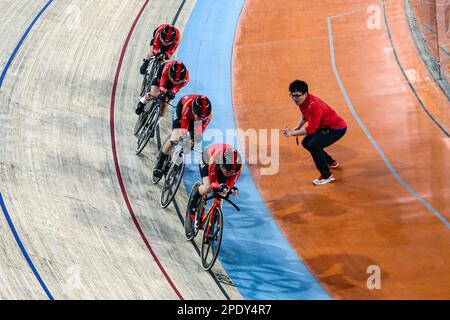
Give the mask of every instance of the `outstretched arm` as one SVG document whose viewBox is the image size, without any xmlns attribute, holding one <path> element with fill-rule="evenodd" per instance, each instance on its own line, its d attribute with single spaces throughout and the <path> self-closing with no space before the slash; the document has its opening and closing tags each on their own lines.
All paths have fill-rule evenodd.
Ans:
<svg viewBox="0 0 450 320">
<path fill-rule="evenodd" d="M 299 136 L 303 136 L 307 135 L 307 132 L 305 128 L 304 128 L 293 130 L 291 131 L 286 125 L 285 129 L 283 129 L 281 130 L 285 137 Z"/>
<path fill-rule="evenodd" d="M 306 123 L 306 121 L 304 117 L 302 115 L 302 117 L 299 121 L 296 127 L 295 127 L 291 130 L 294 131 L 302 128 Z"/>
</svg>

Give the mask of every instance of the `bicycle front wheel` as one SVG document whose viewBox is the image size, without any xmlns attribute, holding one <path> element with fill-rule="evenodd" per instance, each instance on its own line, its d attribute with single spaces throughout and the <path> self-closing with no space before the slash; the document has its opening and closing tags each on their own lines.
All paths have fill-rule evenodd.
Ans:
<svg viewBox="0 0 450 320">
<path fill-rule="evenodd" d="M 202 261 L 202 266 L 205 271 L 209 271 L 213 266 L 218 256 L 220 249 L 222 239 L 223 231 L 223 217 L 222 210 L 217 206 L 213 213 L 208 217 L 202 239 L 201 257 Z"/>
<path fill-rule="evenodd" d="M 137 142 L 136 155 L 139 155 L 143 150 L 149 141 L 154 135 L 159 119 L 159 106 L 153 107 L 152 111 L 148 117 L 146 122 L 143 128 L 142 129 Z"/>
<path fill-rule="evenodd" d="M 161 208 L 167 208 L 172 201 L 175 196 L 181 182 L 183 175 L 185 166 L 184 155 L 182 153 L 177 155 L 175 159 L 172 159 L 172 162 L 168 172 L 165 178 L 164 184 L 161 193 L 160 202 Z"/>
</svg>

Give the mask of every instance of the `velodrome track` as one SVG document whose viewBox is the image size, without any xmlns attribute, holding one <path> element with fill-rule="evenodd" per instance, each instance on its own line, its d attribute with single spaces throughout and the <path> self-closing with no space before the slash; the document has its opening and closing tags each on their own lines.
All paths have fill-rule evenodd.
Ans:
<svg viewBox="0 0 450 320">
<path fill-rule="evenodd" d="M 449 103 L 430 78 L 417 53 L 404 20 L 401 2 L 389 1 L 379 28 L 368 32 L 366 8 L 373 3 L 365 0 L 307 2 L 284 0 L 282 6 L 268 0 L 190 0 L 164 1 L 0 0 L 0 71 L 5 71 L 0 80 L 0 205 L 0 299 L 169 299 L 328 298 L 344 299 L 363 298 L 449 298 L 450 241 L 448 200 L 450 196 L 449 169 Z M 153 28 L 174 20 L 182 32 L 188 29 L 178 54 L 192 66 L 189 91 L 212 92 L 218 107 L 212 128 L 237 127 L 264 129 L 280 128 L 300 116 L 287 95 L 287 86 L 293 78 L 302 78 L 310 83 L 311 91 L 330 103 L 346 119 L 350 129 L 344 139 L 330 149 L 344 167 L 336 173 L 337 183 L 314 189 L 310 182 L 317 174 L 310 157 L 290 140 L 281 140 L 280 172 L 274 176 L 259 176 L 259 166 L 249 166 L 240 182 L 241 195 L 237 202 L 247 215 L 227 215 L 221 259 L 210 273 L 202 271 L 196 247 L 185 241 L 179 217 L 186 205 L 186 191 L 182 185 L 174 205 L 163 211 L 158 205 L 160 188 L 149 182 L 157 145 L 153 141 L 139 158 L 134 155 L 135 139 L 131 131 L 136 118 L 133 111 L 142 81 L 138 71 Z M 193 42 L 207 37 L 207 27 L 213 26 L 213 41 L 234 41 L 217 28 L 225 27 L 234 35 L 234 25 L 210 21 L 221 14 L 234 14 L 238 24 L 233 46 L 232 96 L 222 86 L 221 74 L 203 67 L 225 64 L 226 56 L 210 54 L 207 42 Z M 368 266 L 381 266 L 383 290 L 369 290 L 366 286 Z M 166 136 L 170 125 L 170 112 L 162 123 L 161 136 Z M 185 176 L 187 189 L 195 175 L 195 168 Z M 272 110 L 269 116 L 259 117 L 261 110 Z M 409 72 L 403 73 L 393 54 L 394 48 L 402 68 Z M 203 25 L 197 19 L 205 17 Z"/>
<path fill-rule="evenodd" d="M 232 286 L 219 282 L 218 275 L 225 275 L 219 264 L 212 274 L 203 271 L 195 248 L 185 240 L 182 227 L 174 209 L 163 210 L 158 207 L 159 188 L 149 184 L 155 147 L 148 147 L 141 158 L 134 155 L 135 139 L 131 132 L 135 119 L 133 110 L 138 98 L 141 81 L 138 71 L 143 56 L 148 49 L 150 34 L 157 25 L 173 21 L 182 3 L 182 10 L 177 17 L 177 25 L 182 31 L 195 1 L 84 1 L 54 0 L 47 8 L 28 35 L 9 69 L 0 92 L 1 116 L 0 188 L 7 213 L 0 217 L 0 299 L 241 299 L 239 292 Z M 48 1 L 1 0 L 0 4 L 2 39 L 0 46 L 2 70 L 28 27 Z M 111 128 L 115 135 L 117 157 L 125 192 L 143 235 L 139 233 L 124 199 L 124 194 L 119 183 L 112 150 Z M 125 41 L 141 8 L 142 14 L 129 40 L 117 82 L 116 99 L 111 97 Z M 24 257 L 14 236 L 18 236 L 29 257 Z M 115 119 L 111 120 L 111 100 L 115 101 Z M 185 208 L 183 195 L 179 200 L 179 208 Z"/>
</svg>

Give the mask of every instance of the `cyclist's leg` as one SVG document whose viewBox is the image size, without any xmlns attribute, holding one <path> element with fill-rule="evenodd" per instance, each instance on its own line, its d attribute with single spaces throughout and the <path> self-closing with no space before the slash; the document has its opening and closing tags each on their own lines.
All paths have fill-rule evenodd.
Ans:
<svg viewBox="0 0 450 320">
<path fill-rule="evenodd" d="M 194 209 L 195 210 L 199 200 L 204 196 L 207 196 L 209 192 L 210 188 L 210 181 L 208 176 L 204 177 L 202 177 L 202 185 L 200 185 L 197 191 L 193 196 L 193 199 L 191 205 L 191 213 L 194 213 Z M 206 168 L 205 173 L 207 170 Z"/>
<path fill-rule="evenodd" d="M 152 83 L 151 87 L 150 92 L 146 93 L 144 96 L 141 100 L 142 103 L 143 101 L 145 105 L 155 99 L 155 97 L 158 97 L 160 93 L 159 82 L 158 85 L 154 85 L 154 83 Z"/>
<path fill-rule="evenodd" d="M 174 144 L 180 141 L 181 137 L 185 137 L 187 134 L 182 128 L 181 123 L 183 104 L 182 100 L 181 98 L 177 105 L 176 110 L 174 113 L 174 116 L 172 126 L 172 134 L 170 140 L 171 144 L 166 144 L 166 145 L 163 149 L 164 154 L 169 154 Z M 189 143 L 185 145 L 183 142 L 183 151 L 185 155 L 189 154 L 191 150 Z M 186 141 L 185 139 L 184 142 Z"/>
<path fill-rule="evenodd" d="M 156 167 L 153 173 L 156 177 L 162 177 L 163 171 L 162 173 L 163 164 L 167 159 L 173 147 L 174 142 L 178 141 L 182 134 L 181 127 L 181 123 L 180 119 L 181 119 L 182 106 L 181 100 L 177 107 L 175 119 L 173 121 L 172 130 L 172 134 L 170 140 L 166 142 L 162 148 L 162 151 L 158 158 L 158 162 Z"/>
<path fill-rule="evenodd" d="M 208 162 L 209 164 L 209 158 L 207 157 L 207 153 L 202 155 L 200 158 L 199 168 L 200 170 L 200 175 L 202 179 L 202 184 L 199 188 L 199 193 L 201 196 L 206 195 L 210 192 L 211 187 L 210 186 L 209 171 L 209 167 Z"/>
<path fill-rule="evenodd" d="M 169 142 L 164 146 L 162 150 L 164 154 L 168 155 L 172 149 L 173 143 L 179 141 L 179 140 L 182 135 L 181 125 L 182 111 L 183 107 L 182 100 L 180 100 L 177 105 L 175 114 L 174 115 L 172 123 L 172 134 Z"/>
<path fill-rule="evenodd" d="M 152 101 L 154 97 L 158 96 L 160 92 L 159 85 L 160 77 L 156 77 L 152 80 L 151 87 L 151 91 L 143 96 L 135 109 L 135 114 L 140 115 L 144 109 L 145 105 L 151 101 Z"/>
<path fill-rule="evenodd" d="M 173 145 L 178 142 L 183 135 L 183 133 L 182 129 L 178 128 L 174 128 L 172 131 L 172 134 L 170 140 L 164 146 L 162 152 L 163 150 L 163 153 L 168 155 L 171 151 L 173 149 Z"/>
<path fill-rule="evenodd" d="M 160 81 L 163 72 L 164 66 L 161 66 L 158 70 L 156 76 L 152 79 L 150 92 L 145 94 L 144 96 L 139 103 L 136 109 L 136 114 L 140 114 L 144 108 L 146 104 L 154 99 L 153 97 L 155 97 L 159 96 L 160 92 Z"/>
<path fill-rule="evenodd" d="M 195 121 L 190 121 L 188 130 L 189 130 L 190 143 L 190 147 L 188 152 L 185 153 L 187 153 L 194 149 L 196 143 L 200 144 L 201 143 L 201 135 L 198 137 L 195 136 Z M 199 148 L 202 149 L 202 146 L 200 145 Z M 184 148 L 186 149 L 188 148 Z M 188 150 L 184 150 L 186 151 Z"/>
<path fill-rule="evenodd" d="M 150 52 L 145 55 L 147 56 L 143 59 L 143 63 L 140 68 L 140 73 L 141 75 L 145 75 L 149 66 L 150 62 L 153 57 L 153 52 L 151 49 Z"/>
<path fill-rule="evenodd" d="M 145 107 L 149 102 L 153 100 L 153 96 L 158 95 L 159 93 L 159 87 L 155 87 L 155 89 L 152 85 L 150 92 L 145 94 L 141 99 L 136 107 L 135 112 L 138 115 L 140 115 L 143 111 Z"/>
<path fill-rule="evenodd" d="M 153 81 L 151 87 L 150 92 L 145 95 L 145 100 L 146 98 L 147 103 L 153 100 L 155 96 L 156 97 L 158 97 L 160 95 L 160 91 L 159 82 L 157 84 L 156 81 Z"/>
<path fill-rule="evenodd" d="M 182 133 L 181 129 L 173 129 L 172 136 L 171 134 L 171 139 L 164 144 L 158 157 L 158 161 L 153 173 L 156 177 L 162 177 L 162 173 L 163 173 L 162 169 L 165 162 L 168 158 L 173 148 L 174 142 L 179 140 L 179 138 L 182 134 Z"/>
<path fill-rule="evenodd" d="M 202 161 L 199 165 L 200 173 L 202 179 L 202 183 L 193 195 L 190 205 L 190 210 L 191 214 L 193 214 L 196 208 L 196 206 L 198 202 L 201 197 L 209 192 L 210 186 L 208 167 L 209 166 Z"/>
<path fill-rule="evenodd" d="M 160 81 L 162 77 L 164 66 L 160 66 L 162 67 L 159 67 L 151 82 L 150 87 L 150 93 L 147 93 L 146 96 L 147 100 L 150 101 L 155 97 L 159 96 L 160 92 Z"/>
<path fill-rule="evenodd" d="M 210 182 L 209 177 L 205 177 L 203 178 L 202 179 L 202 184 L 199 188 L 199 192 L 200 196 L 207 195 L 209 193 L 210 189 Z"/>
</svg>

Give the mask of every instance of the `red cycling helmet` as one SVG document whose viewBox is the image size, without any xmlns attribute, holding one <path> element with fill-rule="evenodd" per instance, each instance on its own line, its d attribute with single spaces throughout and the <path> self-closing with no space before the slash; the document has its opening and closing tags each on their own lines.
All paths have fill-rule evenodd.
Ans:
<svg viewBox="0 0 450 320">
<path fill-rule="evenodd" d="M 192 106 L 192 111 L 193 113 L 201 118 L 205 118 L 209 116 L 211 114 L 212 106 L 210 100 L 205 96 L 199 96 L 195 98 L 195 99 Z"/>
<path fill-rule="evenodd" d="M 175 41 L 176 37 L 177 31 L 174 26 L 166 25 L 162 30 L 160 35 L 160 39 L 170 45 L 171 44 Z"/>
<path fill-rule="evenodd" d="M 221 166 L 228 171 L 235 175 L 240 172 L 242 165 L 242 161 L 239 152 L 230 146 L 226 148 L 224 152 Z"/>
<path fill-rule="evenodd" d="M 170 68 L 169 73 L 170 77 L 174 80 L 178 82 L 183 80 L 186 78 L 187 70 L 185 65 L 181 62 L 175 62 Z"/>
</svg>

